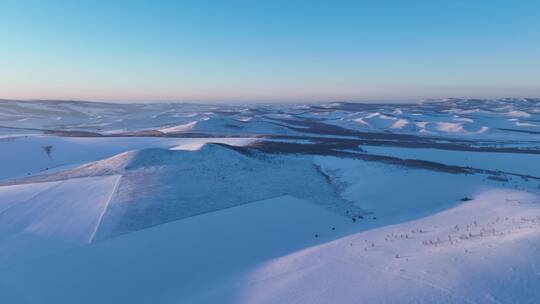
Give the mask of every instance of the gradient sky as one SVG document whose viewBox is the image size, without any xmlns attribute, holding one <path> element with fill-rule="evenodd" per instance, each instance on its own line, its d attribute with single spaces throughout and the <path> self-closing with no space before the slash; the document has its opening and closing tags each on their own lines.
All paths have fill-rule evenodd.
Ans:
<svg viewBox="0 0 540 304">
<path fill-rule="evenodd" d="M 133 101 L 240 101 L 320 101 L 339 100 L 362 101 L 406 101 L 434 97 L 540 97 L 540 0 L 438 1 L 138 1 L 82 1 L 0 0 L 0 98 L 35 99 L 71 99 Z"/>
</svg>

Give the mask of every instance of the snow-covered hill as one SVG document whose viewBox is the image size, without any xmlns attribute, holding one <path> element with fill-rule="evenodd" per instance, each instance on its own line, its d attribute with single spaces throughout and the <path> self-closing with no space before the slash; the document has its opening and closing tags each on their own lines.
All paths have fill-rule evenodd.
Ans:
<svg viewBox="0 0 540 304">
<path fill-rule="evenodd" d="M 452 209 L 418 220 L 389 226 L 355 234 L 326 244 L 312 247 L 271 261 L 259 267 L 244 277 L 245 282 L 238 284 L 236 303 L 397 303 L 403 302 L 424 303 L 536 303 L 540 295 L 538 287 L 538 275 L 540 242 L 540 197 L 526 192 L 499 190 L 488 190 L 477 195 L 473 201 L 463 203 Z"/>
<path fill-rule="evenodd" d="M 104 159 L 120 153 L 140 149 L 155 147 L 182 150 L 190 150 L 199 148 L 206 143 L 224 143 L 235 146 L 240 146 L 251 143 L 254 138 L 172 138 L 150 137 L 109 137 L 105 138 L 87 137 L 69 137 L 41 135 L 33 136 L 8 136 L 0 139 L 0 163 L 2 163 L 2 170 L 0 170 L 0 180 L 5 180 L 11 178 L 18 178 L 26 176 L 54 172 L 67 169 L 90 162 Z"/>
<path fill-rule="evenodd" d="M 243 154 L 228 147 L 216 144 L 207 144 L 199 150 L 188 151 L 154 148 L 125 152 L 110 158 L 52 174 L 43 174 L 7 182 L 5 187 L 31 187 L 45 183 L 69 182 L 86 178 L 117 176 L 114 194 L 107 201 L 107 208 L 101 212 L 99 227 L 96 226 L 90 240 L 107 238 L 116 235 L 131 232 L 175 220 L 258 201 L 263 199 L 288 195 L 308 200 L 328 210 L 350 217 L 356 216 L 363 213 L 360 208 L 339 197 L 336 189 L 310 160 L 298 157 L 275 156 L 256 154 Z M 32 197 L 31 202 L 42 202 L 42 197 Z M 19 217 L 14 210 L 12 218 Z M 78 194 L 74 190 L 72 195 Z"/>
<path fill-rule="evenodd" d="M 359 104 L 340 102 L 324 104 L 276 105 L 119 104 L 65 101 L 20 101 L 0 100 L 0 303 L 467 303 L 537 303 L 540 299 L 538 274 L 540 222 L 540 99 L 506 99 L 490 100 L 450 99 L 411 104 Z"/>
</svg>

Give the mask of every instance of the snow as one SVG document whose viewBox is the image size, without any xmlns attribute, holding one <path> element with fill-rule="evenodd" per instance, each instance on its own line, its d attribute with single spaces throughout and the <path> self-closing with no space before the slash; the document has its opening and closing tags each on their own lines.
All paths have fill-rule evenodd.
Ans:
<svg viewBox="0 0 540 304">
<path fill-rule="evenodd" d="M 471 133 L 475 134 L 481 134 L 489 130 L 489 127 L 485 126 L 480 126 L 482 127 L 478 130 L 474 132 Z"/>
<path fill-rule="evenodd" d="M 215 144 L 207 144 L 202 149 L 193 151 L 183 151 L 155 148 L 125 152 L 104 160 L 89 163 L 79 167 L 55 173 L 39 175 L 13 181 L 9 183 L 33 183 L 72 180 L 83 177 L 121 175 L 122 178 L 97 230 L 95 239 L 103 239 L 175 220 L 249 203 L 267 198 L 289 195 L 305 199 L 337 214 L 350 216 L 363 213 L 360 209 L 337 195 L 337 190 L 317 168 L 309 157 L 256 155 L 245 155 L 226 147 Z"/>
<path fill-rule="evenodd" d="M 19 260 L 63 250 L 72 246 L 86 244 L 92 241 L 95 232 L 117 186 L 119 181 L 119 176 L 109 176 L 105 177 L 93 177 L 74 179 L 63 181 L 32 184 L 26 184 L 0 187 L 0 203 L 2 201 L 0 217 L 0 264 Z"/>
<path fill-rule="evenodd" d="M 369 126 L 369 122 L 368 124 L 367 122 L 362 119 L 364 118 L 359 117 L 361 118 L 358 118 L 354 119 L 354 121 L 360 124 L 364 125 Z"/>
<path fill-rule="evenodd" d="M 423 303 L 471 303 L 492 301 L 513 302 L 517 294 L 525 301 L 538 298 L 538 289 L 532 288 L 537 280 L 530 267 L 539 267 L 540 198 L 536 194 L 487 186 L 470 193 L 445 193 L 451 208 L 426 215 L 398 220 L 401 213 L 393 213 L 391 196 L 409 203 L 409 207 L 421 200 L 430 202 L 430 196 L 408 195 L 391 188 L 381 198 L 386 207 L 380 206 L 376 213 L 381 218 L 356 223 L 303 200 L 285 196 L 204 214 L 149 228 L 55 254 L 3 265 L 0 280 L 0 290 L 5 289 L 1 297 L 10 303 L 36 302 L 57 303 L 135 302 L 140 303 L 170 302 L 193 303 L 357 303 L 359 299 L 364 303 L 397 302 L 407 298 Z M 354 161 L 325 157 L 314 160 L 350 183 L 366 183 L 350 173 L 363 172 L 371 178 L 377 175 L 361 167 L 362 161 Z M 397 169 L 394 176 L 390 171 L 380 175 L 381 180 L 391 181 L 400 175 Z M 418 174 L 425 173 L 426 181 L 438 174 L 423 170 L 414 170 Z M 458 197 L 471 193 L 472 201 L 460 203 Z M 408 176 L 417 183 L 422 184 L 421 176 Z M 380 173 L 393 167 L 381 164 Z M 440 194 L 440 189 L 434 188 L 427 191 Z M 357 197 L 357 203 L 363 205 L 364 199 Z M 405 177 L 394 184 L 405 182 Z M 454 182 L 447 180 L 451 189 Z M 422 213 L 420 208 L 412 211 Z"/>
<path fill-rule="evenodd" d="M 302 131 L 290 129 L 270 119 L 298 117 L 313 119 L 330 124 L 335 124 L 346 128 L 379 131 L 389 130 L 394 133 L 441 134 L 447 136 L 459 136 L 464 135 L 480 137 L 525 139 L 523 134 L 506 129 L 532 130 L 538 133 L 538 127 L 534 122 L 538 120 L 538 101 L 534 99 L 510 99 L 481 100 L 453 99 L 404 105 L 359 105 L 344 103 L 331 103 L 322 105 L 273 105 L 249 106 L 201 105 L 168 103 L 147 105 L 141 104 L 98 104 L 86 102 L 64 102 L 60 101 L 42 102 L 24 102 L 8 100 L 0 100 L 0 127 L 23 128 L 23 130 L 10 129 L 11 133 L 26 131 L 24 128 L 30 128 L 37 133 L 44 133 L 43 129 L 66 131 L 86 131 L 111 135 L 120 135 L 125 132 L 161 132 L 167 134 L 181 133 L 186 131 L 228 136 L 232 134 L 249 136 L 265 134 L 279 134 L 298 135 Z M 393 128 L 394 123 L 400 119 L 408 120 L 410 127 Z M 417 122 L 427 122 L 426 128 L 411 126 Z M 527 119 L 516 124 L 507 120 L 509 118 Z M 456 123 L 462 123 L 462 131 Z"/>
<path fill-rule="evenodd" d="M 540 295 L 537 285 L 537 274 L 529 269 L 539 267 L 540 233 L 540 203 L 538 195 L 511 190 L 489 189 L 477 195 L 473 201 L 461 204 L 457 207 L 426 218 L 358 233 L 336 241 L 313 247 L 270 261 L 247 275 L 234 303 L 359 303 L 399 303 L 405 299 L 413 299 L 417 303 L 533 303 Z"/>
<path fill-rule="evenodd" d="M 158 130 L 164 133 L 171 133 L 182 132 L 190 130 L 197 124 L 197 121 L 193 121 L 188 123 L 176 125 L 171 127 L 164 128 Z"/>
<path fill-rule="evenodd" d="M 379 146 L 363 146 L 362 148 L 367 152 L 371 154 L 392 156 L 407 159 L 415 159 L 431 161 L 452 165 L 462 166 L 490 170 L 497 170 L 512 173 L 534 176 L 539 176 L 540 168 L 538 154 L 510 153 L 480 152 L 458 151 L 432 149 L 410 148 L 399 148 Z"/>
<path fill-rule="evenodd" d="M 485 126 L 479 126 L 481 127 L 477 130 L 473 131 L 468 131 L 463 127 L 464 123 L 462 122 L 457 123 L 445 122 L 437 122 L 436 124 L 436 128 L 438 131 L 442 131 L 448 133 L 461 134 L 466 135 L 470 135 L 481 134 L 489 130 L 489 127 Z"/>
<path fill-rule="evenodd" d="M 462 123 L 439 122 L 438 122 L 436 123 L 437 127 L 436 126 L 437 130 L 449 133 L 465 133 L 465 131 L 463 128 Z"/>
<path fill-rule="evenodd" d="M 461 175 L 442 173 L 435 174 L 431 171 L 415 169 L 407 170 L 403 168 L 376 163 L 330 157 L 316 157 L 315 161 L 335 182 L 348 185 L 341 194 L 347 200 L 354 201 L 356 205 L 378 217 L 384 216 L 383 218 L 393 217 L 406 218 L 427 214 L 452 206 L 462 198 L 474 194 L 477 188 L 481 183 L 481 179 L 475 176 Z M 429 183 L 429 188 L 421 186 Z M 385 193 L 380 193 L 383 188 Z"/>
<path fill-rule="evenodd" d="M 250 117 L 240 117 L 236 119 L 239 121 L 244 122 L 248 122 L 252 120 L 254 118 Z"/>
<path fill-rule="evenodd" d="M 378 112 L 376 112 L 368 114 L 365 118 L 369 119 L 382 115 Z"/>
<path fill-rule="evenodd" d="M 230 145 L 235 146 L 245 146 L 251 144 L 256 140 L 253 138 L 198 138 L 198 140 L 187 140 L 183 143 L 169 148 L 172 150 L 181 150 L 192 151 L 201 149 L 205 144 L 210 143 L 221 143 Z"/>
<path fill-rule="evenodd" d="M 17 136 L 15 137 L 0 138 L 0 163 L 3 167 L 0 171 L 0 180 L 10 178 L 21 177 L 34 174 L 52 172 L 73 167 L 81 164 L 106 158 L 122 152 L 150 147 L 172 148 L 179 150 L 185 149 L 190 150 L 197 149 L 205 143 L 211 142 L 242 146 L 250 143 L 255 139 L 249 138 L 185 138 L 119 137 L 112 138 L 80 137 L 41 136 Z M 52 147 L 50 157 L 44 148 L 48 146 Z"/>
<path fill-rule="evenodd" d="M 470 118 L 460 117 L 455 117 L 454 120 L 457 121 L 469 123 L 474 123 L 474 120 Z"/>
<path fill-rule="evenodd" d="M 408 124 L 408 121 L 405 119 L 399 119 L 393 123 L 391 127 L 391 128 L 396 129 L 400 129 L 404 127 Z"/>
<path fill-rule="evenodd" d="M 124 235 L 54 255 L 12 264 L 3 268 L 0 277 L 0 289 L 10 290 L 13 294 L 1 293 L 2 302 L 15 304 L 28 302 L 63 303 L 197 303 L 196 298 L 207 295 L 212 292 L 211 286 L 226 282 L 235 282 L 236 274 L 249 269 L 270 258 L 286 254 L 300 248 L 317 244 L 339 235 L 339 231 L 353 225 L 351 221 L 312 204 L 289 196 L 284 196 L 193 217 Z M 234 303 L 233 299 L 222 297 L 208 303 Z M 313 237 L 316 233 L 320 234 L 319 238 Z"/>
<path fill-rule="evenodd" d="M 539 125 L 535 124 L 534 124 L 526 122 L 515 121 L 514 124 L 519 127 L 536 127 Z"/>
<path fill-rule="evenodd" d="M 121 165 L 122 182 L 118 188 L 118 192 L 105 215 L 97 236 L 101 239 L 174 220 L 257 201 L 265 198 L 281 196 L 287 194 L 306 199 L 323 207 L 341 214 L 352 212 L 357 208 L 337 197 L 334 189 L 316 169 L 309 160 L 285 157 L 261 158 L 242 155 L 229 149 L 214 145 L 206 145 L 203 149 L 196 151 L 170 151 L 158 149 L 143 150 L 129 156 L 127 161 Z M 108 171 L 115 167 L 106 160 L 104 164 L 96 164 L 103 170 Z M 88 172 L 95 172 L 92 167 L 88 167 Z M 280 182 L 287 179 L 287 183 Z M 211 193 L 205 190 L 212 189 Z"/>
<path fill-rule="evenodd" d="M 430 122 L 416 122 L 415 124 L 418 128 L 423 129 L 425 129 L 427 125 Z"/>
<path fill-rule="evenodd" d="M 540 297 L 538 274 L 540 267 L 540 168 L 538 164 L 540 99 L 508 99 L 488 100 L 449 99 L 408 105 L 366 105 L 340 102 L 324 104 L 235 106 L 176 104 L 99 104 L 87 102 L 24 102 L 0 100 L 0 303 L 255 303 L 536 303 Z M 288 148 L 306 145 L 306 154 L 287 154 Z M 465 147 L 488 147 L 494 152 L 461 151 Z M 469 167 L 465 170 L 444 170 L 445 166 Z M 436 148 L 409 148 L 433 143 Z M 262 153 L 265 144 L 277 153 Z M 174 138 L 198 134 L 196 138 Z M 226 145 L 245 146 L 240 150 Z"/>
<path fill-rule="evenodd" d="M 27 184 L 7 186 L 0 187 L 0 214 L 14 205 L 29 200 L 37 194 L 49 188 L 56 183 L 43 183 Z"/>
<path fill-rule="evenodd" d="M 389 120 L 396 120 L 396 118 L 394 117 L 382 114 L 380 115 L 379 116 L 380 119 Z"/>
<path fill-rule="evenodd" d="M 515 110 L 513 111 L 508 112 L 508 116 L 515 117 L 524 117 L 526 118 L 532 116 L 528 113 L 523 111 Z"/>
</svg>

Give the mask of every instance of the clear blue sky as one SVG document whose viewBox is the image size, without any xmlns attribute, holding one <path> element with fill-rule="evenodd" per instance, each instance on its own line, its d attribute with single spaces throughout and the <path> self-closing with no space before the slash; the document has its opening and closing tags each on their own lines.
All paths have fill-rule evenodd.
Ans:
<svg viewBox="0 0 540 304">
<path fill-rule="evenodd" d="M 395 101 L 435 97 L 540 96 L 540 0 L 398 1 L 90 1 L 0 0 L 0 98 L 32 99 L 36 98 L 143 101 L 325 101 L 329 100 L 374 101 L 386 100 Z"/>
</svg>

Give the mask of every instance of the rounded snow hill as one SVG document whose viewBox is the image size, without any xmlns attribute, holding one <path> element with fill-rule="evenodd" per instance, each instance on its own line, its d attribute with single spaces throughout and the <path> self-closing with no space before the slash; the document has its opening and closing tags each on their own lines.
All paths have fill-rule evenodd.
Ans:
<svg viewBox="0 0 540 304">
<path fill-rule="evenodd" d="M 82 178 L 116 176 L 120 177 L 101 220 L 92 239 L 99 240 L 120 234 L 127 233 L 176 220 L 279 196 L 288 195 L 305 199 L 326 209 L 345 216 L 352 216 L 364 213 L 351 202 L 342 199 L 338 194 L 338 190 L 309 158 L 303 157 L 276 155 L 272 156 L 260 153 L 246 154 L 241 153 L 228 146 L 219 144 L 206 144 L 200 150 L 188 151 L 153 148 L 125 152 L 107 159 L 83 165 L 79 167 L 55 173 L 35 176 L 9 182 L 9 184 L 27 184 L 48 182 L 69 181 Z"/>
<path fill-rule="evenodd" d="M 179 219 L 245 204 L 265 199 L 287 195 L 302 198 L 342 215 L 353 215 L 363 213 L 360 209 L 338 195 L 337 190 L 308 158 L 289 156 L 271 156 L 263 154 L 243 154 L 223 145 L 208 144 L 196 151 L 180 151 L 161 149 L 146 149 L 119 156 L 128 160 L 121 164 L 123 170 L 113 169 L 123 175 L 117 191 L 110 204 L 97 235 L 99 239 L 137 230 Z"/>
<path fill-rule="evenodd" d="M 86 163 L 100 160 L 111 157 L 122 152 L 153 147 L 164 148 L 171 148 L 181 150 L 194 150 L 209 142 L 218 143 L 223 143 L 235 146 L 242 146 L 252 142 L 253 138 L 176 138 L 154 137 L 70 137 L 35 135 L 26 136 L 0 136 L 0 162 L 2 166 L 0 173 L 0 181 L 12 178 L 20 178 L 25 176 L 55 172 L 68 169 Z"/>
</svg>

